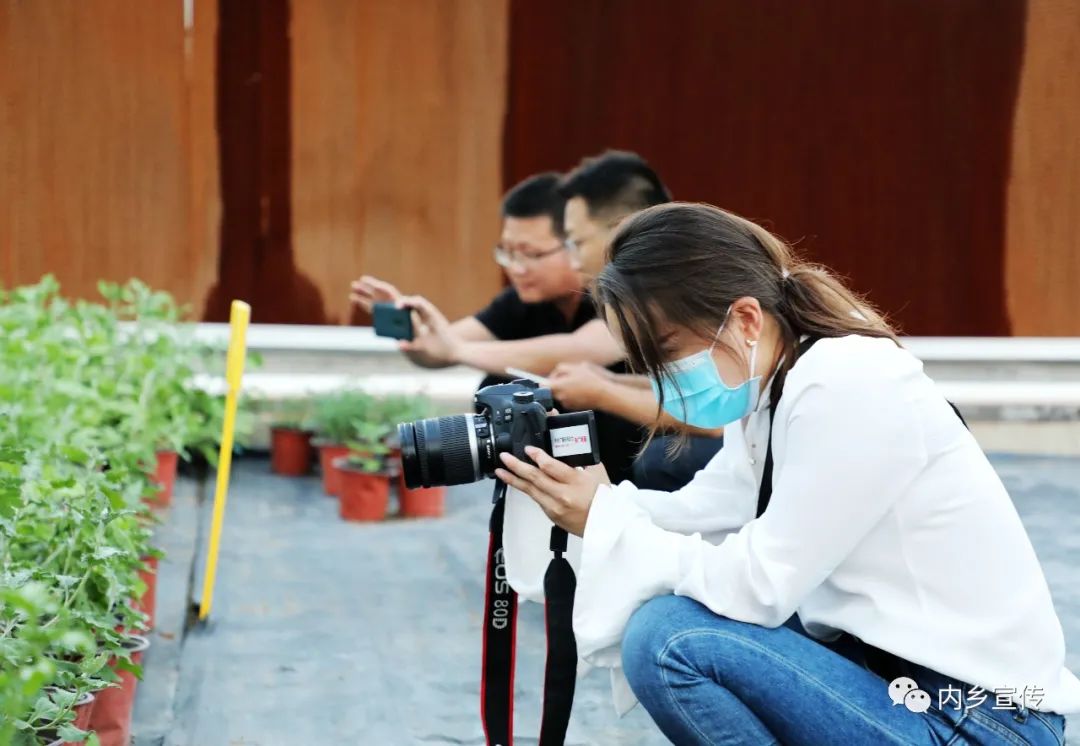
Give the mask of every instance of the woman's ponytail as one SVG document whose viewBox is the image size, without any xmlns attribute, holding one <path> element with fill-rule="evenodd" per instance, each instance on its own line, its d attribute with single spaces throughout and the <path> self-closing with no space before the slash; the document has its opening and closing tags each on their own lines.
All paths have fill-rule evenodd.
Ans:
<svg viewBox="0 0 1080 746">
<path fill-rule="evenodd" d="M 800 260 L 786 243 L 759 225 L 733 214 L 717 210 L 743 229 L 760 247 L 775 267 L 779 301 L 776 316 L 790 328 L 795 343 L 802 334 L 820 337 L 833 337 L 851 334 L 896 339 L 895 333 L 885 319 L 865 300 L 849 289 L 825 267 Z"/>
<path fill-rule="evenodd" d="M 661 381 L 665 362 L 658 331 L 664 322 L 694 330 L 706 339 L 716 334 L 731 303 L 743 296 L 755 297 L 764 311 L 777 320 L 785 349 L 784 364 L 777 377 L 780 381 L 796 359 L 800 338 L 858 335 L 891 339 L 899 344 L 896 334 L 881 314 L 823 267 L 801 261 L 786 243 L 755 223 L 707 204 L 671 203 L 652 207 L 630 216 L 618 229 L 608 250 L 609 261 L 595 281 L 595 300 L 614 319 L 633 369 Z"/>
<path fill-rule="evenodd" d="M 817 336 L 838 336 L 842 334 L 858 334 L 868 336 L 896 338 L 894 332 L 885 319 L 871 305 L 848 289 L 829 270 L 816 265 L 799 263 L 793 269 L 789 269 L 787 279 L 782 280 L 783 299 L 782 304 L 782 313 L 796 331 Z"/>
</svg>

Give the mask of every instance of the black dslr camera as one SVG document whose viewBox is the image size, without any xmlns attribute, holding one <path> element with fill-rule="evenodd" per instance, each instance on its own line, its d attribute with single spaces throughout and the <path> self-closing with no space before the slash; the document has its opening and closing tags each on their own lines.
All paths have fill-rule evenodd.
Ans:
<svg viewBox="0 0 1080 746">
<path fill-rule="evenodd" d="M 475 413 L 434 418 L 398 425 L 405 483 L 410 488 L 463 484 L 493 476 L 495 468 L 501 464 L 497 456 L 504 451 L 531 463 L 524 451 L 526 446 L 535 446 L 570 466 L 584 466 L 599 463 L 595 418 L 592 411 L 547 415 L 552 406 L 552 393 L 531 380 L 516 380 L 511 383 L 487 386 L 479 390 L 474 397 Z"/>
</svg>

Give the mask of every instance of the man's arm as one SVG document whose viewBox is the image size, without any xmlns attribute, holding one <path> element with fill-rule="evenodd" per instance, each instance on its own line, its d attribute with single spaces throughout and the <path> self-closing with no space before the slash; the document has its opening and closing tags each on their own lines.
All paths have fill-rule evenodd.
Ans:
<svg viewBox="0 0 1080 746">
<path fill-rule="evenodd" d="M 399 306 L 412 309 L 417 338 L 410 342 L 402 342 L 399 347 L 407 353 L 419 352 L 449 364 L 464 364 L 489 373 L 504 375 L 507 367 L 520 368 L 544 376 L 562 361 L 586 361 L 606 365 L 621 359 L 622 353 L 605 325 L 598 320 L 591 321 L 572 333 L 547 335 L 520 340 L 499 340 L 475 341 L 463 340 L 451 332 L 452 326 L 431 302 L 420 296 L 409 296 L 398 300 Z"/>
<path fill-rule="evenodd" d="M 490 342 L 496 339 L 494 335 L 481 323 L 474 316 L 468 316 L 451 323 L 448 327 L 447 332 L 456 337 L 462 342 Z M 415 364 L 421 367 L 432 369 L 449 367 L 458 364 L 448 357 L 436 354 L 440 350 L 434 350 L 428 346 L 414 349 L 402 349 L 403 353 Z M 417 327 L 417 314 L 413 313 L 414 330 Z"/>
<path fill-rule="evenodd" d="M 558 366 L 551 378 L 551 387 L 554 397 L 571 410 L 594 409 L 610 413 L 641 425 L 649 426 L 658 421 L 661 429 L 669 431 L 686 431 L 693 435 L 721 437 L 723 430 L 705 430 L 688 426 L 662 411 L 657 419 L 657 402 L 647 377 L 613 374 L 601 368 L 586 364 L 568 364 Z"/>
<path fill-rule="evenodd" d="M 572 333 L 545 335 L 522 340 L 494 341 L 463 341 L 453 350 L 453 357 L 458 363 L 496 374 L 504 374 L 507 367 L 515 367 L 541 375 L 547 375 L 561 362 L 590 362 L 600 365 L 609 365 L 621 359 L 622 354 L 603 322 L 594 319 Z"/>
<path fill-rule="evenodd" d="M 650 380 L 648 376 L 635 374 L 620 374 L 609 372 L 610 378 L 621 383 L 626 386 L 647 391 L 651 394 L 652 388 Z"/>
<path fill-rule="evenodd" d="M 651 425 L 657 418 L 657 403 L 652 391 L 618 381 L 609 381 L 604 385 L 599 387 L 590 407 L 610 413 L 640 425 Z"/>
<path fill-rule="evenodd" d="M 678 432 L 685 431 L 691 435 L 717 438 L 723 436 L 723 429 L 707 430 L 687 425 L 677 420 L 666 412 L 661 412 L 657 419 L 657 402 L 651 388 L 644 389 L 637 385 L 618 382 L 612 382 L 602 390 L 594 408 L 610 413 L 641 425 L 650 426 L 655 420 L 662 431 Z"/>
</svg>

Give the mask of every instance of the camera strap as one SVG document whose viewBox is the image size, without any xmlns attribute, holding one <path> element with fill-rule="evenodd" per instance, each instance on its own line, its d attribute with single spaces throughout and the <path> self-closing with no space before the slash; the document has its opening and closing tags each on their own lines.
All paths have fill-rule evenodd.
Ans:
<svg viewBox="0 0 1080 746">
<path fill-rule="evenodd" d="M 503 526 L 505 511 L 505 485 L 498 481 L 490 525 L 490 536 L 486 576 L 481 694 L 481 716 L 487 746 L 511 746 L 513 742 L 513 701 L 517 608 L 517 596 L 507 581 L 503 540 Z M 554 526 L 551 535 L 551 549 L 554 554 L 544 578 L 547 649 L 539 746 L 562 746 L 568 726 L 576 682 L 577 652 L 572 626 L 573 605 L 576 582 L 572 567 L 564 556 L 567 548 L 567 533 Z"/>
<path fill-rule="evenodd" d="M 761 517 L 771 499 L 772 489 L 773 458 L 772 451 L 772 434 L 774 417 L 783 389 L 785 375 L 777 373 L 770 388 L 769 409 L 769 431 L 766 454 L 759 491 L 756 517 Z M 799 343 L 796 361 L 802 357 L 821 337 L 809 337 Z"/>
<path fill-rule="evenodd" d="M 576 580 L 572 567 L 565 557 L 568 539 L 567 531 L 553 525 L 550 546 L 553 555 L 544 577 L 547 654 L 544 685 L 541 729 L 539 746 L 562 746 L 568 725 L 575 691 L 578 656 L 572 622 Z"/>
<path fill-rule="evenodd" d="M 486 575 L 481 688 L 481 718 L 488 746 L 508 746 L 512 745 L 513 719 L 513 692 L 515 661 L 517 596 L 507 581 L 503 541 L 503 522 L 505 510 L 505 484 L 496 482 L 496 499 L 490 519 L 490 535 Z"/>
</svg>

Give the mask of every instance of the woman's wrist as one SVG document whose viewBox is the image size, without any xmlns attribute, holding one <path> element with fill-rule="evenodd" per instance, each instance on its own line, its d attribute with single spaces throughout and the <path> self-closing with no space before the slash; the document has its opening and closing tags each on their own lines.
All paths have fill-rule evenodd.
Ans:
<svg viewBox="0 0 1080 746">
<path fill-rule="evenodd" d="M 601 512 L 596 510 L 597 500 L 604 498 L 606 492 L 612 488 L 612 484 L 602 484 L 597 485 L 590 502 L 590 508 L 586 516 L 581 535 L 583 541 L 590 530 L 590 525 L 595 525 L 596 521 L 592 519 Z"/>
</svg>

